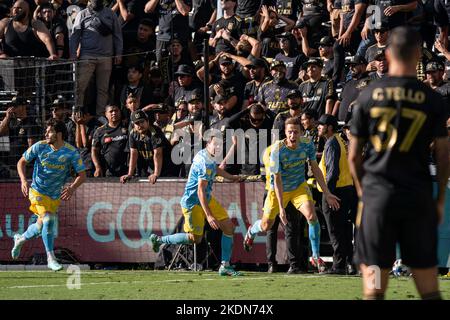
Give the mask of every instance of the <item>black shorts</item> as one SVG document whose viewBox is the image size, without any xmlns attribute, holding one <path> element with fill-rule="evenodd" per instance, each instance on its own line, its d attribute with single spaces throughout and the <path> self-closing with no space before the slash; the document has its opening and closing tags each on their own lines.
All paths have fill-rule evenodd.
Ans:
<svg viewBox="0 0 450 320">
<path fill-rule="evenodd" d="M 355 260 L 356 264 L 375 265 L 383 269 L 390 269 L 396 259 L 396 243 L 400 245 L 401 256 L 402 262 L 412 268 L 429 268 L 437 265 L 437 241 L 438 229 L 436 204 L 429 191 L 414 195 L 406 192 L 392 190 L 388 190 L 383 186 L 373 186 L 364 189 L 362 215 L 356 220 L 361 222 L 357 227 L 355 247 Z"/>
</svg>

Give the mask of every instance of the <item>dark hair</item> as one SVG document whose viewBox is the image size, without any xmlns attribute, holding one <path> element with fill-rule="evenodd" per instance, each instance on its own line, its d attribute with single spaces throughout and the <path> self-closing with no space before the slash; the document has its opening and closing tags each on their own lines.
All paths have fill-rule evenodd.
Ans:
<svg viewBox="0 0 450 320">
<path fill-rule="evenodd" d="M 262 104 L 260 103 L 256 103 L 252 104 L 250 108 L 250 112 L 256 114 L 261 114 L 265 113 L 265 110 Z"/>
<path fill-rule="evenodd" d="M 127 70 L 134 69 L 140 73 L 143 74 L 144 70 L 143 66 L 140 64 L 132 64 L 134 65 L 130 65 L 127 69 Z"/>
<path fill-rule="evenodd" d="M 54 11 L 54 9 L 53 5 L 49 2 L 45 3 L 44 3 L 40 5 L 40 11 L 44 10 L 45 9 L 50 9 Z"/>
<path fill-rule="evenodd" d="M 297 117 L 292 117 L 288 118 L 285 122 L 285 127 L 290 124 L 291 125 L 297 125 L 301 127 L 301 123 L 299 118 Z"/>
<path fill-rule="evenodd" d="M 154 24 L 152 20 L 147 18 L 144 18 L 139 21 L 139 24 L 144 25 L 149 27 L 154 28 Z"/>
<path fill-rule="evenodd" d="M 66 139 L 68 135 L 67 128 L 63 121 L 56 120 L 55 118 L 50 118 L 46 123 L 46 127 L 52 127 L 55 131 L 56 133 L 61 132 L 63 140 L 65 140 Z"/>
<path fill-rule="evenodd" d="M 302 115 L 305 115 L 308 119 L 312 119 L 317 120 L 317 113 L 315 111 L 309 110 L 307 110 L 303 112 Z"/>
<path fill-rule="evenodd" d="M 112 108 L 116 108 L 120 110 L 120 109 L 117 105 L 111 104 L 105 106 L 105 111 L 107 111 L 107 110 Z"/>
<path fill-rule="evenodd" d="M 414 56 L 417 51 L 422 45 L 422 39 L 419 33 L 413 29 L 408 27 L 401 26 L 396 28 L 390 32 L 388 43 L 388 48 L 391 54 L 397 59 L 403 62 L 407 62 L 413 60 Z"/>
</svg>

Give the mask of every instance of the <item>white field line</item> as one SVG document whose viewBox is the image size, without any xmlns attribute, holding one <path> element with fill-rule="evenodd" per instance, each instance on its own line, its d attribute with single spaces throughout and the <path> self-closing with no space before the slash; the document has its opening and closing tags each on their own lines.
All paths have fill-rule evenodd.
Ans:
<svg viewBox="0 0 450 320">
<path fill-rule="evenodd" d="M 214 278 L 192 279 L 193 280 L 177 279 L 166 280 L 152 281 L 129 281 L 121 282 L 117 281 L 93 282 L 89 282 L 81 283 L 81 286 L 90 285 L 96 286 L 94 285 L 127 284 L 134 284 L 153 283 L 190 282 L 211 281 L 220 279 L 225 280 L 225 279 L 233 281 L 261 280 L 276 279 L 275 277 L 243 277 L 223 278 L 216 277 Z M 18 289 L 41 288 L 64 287 L 68 286 L 65 284 L 49 284 L 45 285 L 36 285 L 18 286 L 0 287 L 0 289 Z M 296 275 L 285 275 L 279 278 L 291 278 L 295 277 L 302 278 L 323 278 L 325 277 L 322 275 L 313 276 L 315 275 L 308 276 Z"/>
</svg>

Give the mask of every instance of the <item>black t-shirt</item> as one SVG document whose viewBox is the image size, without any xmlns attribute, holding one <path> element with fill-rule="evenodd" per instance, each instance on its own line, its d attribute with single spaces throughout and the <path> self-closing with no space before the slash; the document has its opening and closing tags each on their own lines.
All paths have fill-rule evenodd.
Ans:
<svg viewBox="0 0 450 320">
<path fill-rule="evenodd" d="M 355 13 L 355 6 L 358 4 L 368 4 L 368 0 L 342 0 L 342 15 L 344 30 L 348 29 L 348 28 Z M 358 26 L 361 30 L 363 26 L 365 21 L 365 14 L 363 14 L 361 18 L 361 20 Z"/>
<path fill-rule="evenodd" d="M 219 30 L 224 29 L 230 31 L 231 35 L 235 40 L 239 41 L 241 34 L 242 36 L 241 23 L 241 18 L 236 15 L 226 19 L 222 17 L 215 22 L 212 29 L 211 34 L 211 38 L 214 38 Z M 223 52 L 221 51 L 227 52 L 231 52 L 231 53 L 235 52 L 235 49 L 229 41 L 221 38 L 217 41 L 215 49 L 216 53 Z"/>
<path fill-rule="evenodd" d="M 292 20 L 296 21 L 297 19 L 298 14 L 299 10 L 299 2 L 295 0 L 296 1 L 290 0 L 276 0 L 276 9 L 278 14 L 286 16 Z"/>
<path fill-rule="evenodd" d="M 127 169 L 127 154 L 126 150 L 128 141 L 128 129 L 121 124 L 115 128 L 110 127 L 107 123 L 97 129 L 93 135 L 92 146 L 100 149 L 100 159 L 102 167 L 106 171 L 106 175 L 120 176 L 126 173 Z"/>
<path fill-rule="evenodd" d="M 374 59 L 379 50 L 385 48 L 385 46 L 383 47 L 379 47 L 377 46 L 379 45 L 375 44 L 371 46 L 367 49 L 365 56 L 366 61 L 369 63 L 375 60 L 376 59 Z"/>
<path fill-rule="evenodd" d="M 257 101 L 265 105 L 269 109 L 276 114 L 287 109 L 287 94 L 293 89 L 297 89 L 298 87 L 296 83 L 285 79 L 279 83 L 277 83 L 271 80 L 265 83 L 261 86 L 257 97 Z"/>
<path fill-rule="evenodd" d="M 254 16 L 261 6 L 262 0 L 237 0 L 236 14 L 243 17 L 246 16 Z"/>
<path fill-rule="evenodd" d="M 162 148 L 163 154 L 163 163 L 161 174 L 161 176 L 168 176 L 168 172 L 171 167 L 170 152 L 170 145 L 166 138 L 164 134 L 159 127 L 154 126 L 150 126 L 147 134 L 142 135 L 134 129 L 130 132 L 129 139 L 129 145 L 130 149 L 137 149 L 139 156 L 143 161 L 144 167 L 144 171 L 146 171 L 146 175 L 151 175 L 154 171 L 154 150 L 158 148 Z"/>
<path fill-rule="evenodd" d="M 324 61 L 324 65 L 321 73 L 323 77 L 330 79 L 332 79 L 333 72 L 334 68 L 334 58 L 330 59 L 328 59 Z"/>
<path fill-rule="evenodd" d="M 208 22 L 211 16 L 213 11 L 217 8 L 217 1 L 213 0 L 192 0 L 193 8 L 193 12 L 191 17 L 190 15 L 189 23 L 190 27 L 195 31 L 202 27 L 204 27 Z"/>
<path fill-rule="evenodd" d="M 412 77 L 387 77 L 380 81 L 375 81 L 362 91 L 356 103 L 352 119 L 351 133 L 368 141 L 363 165 L 366 173 L 363 179 L 363 185 L 367 187 L 374 183 L 395 186 L 395 190 L 409 190 L 416 194 L 420 194 L 431 190 L 431 179 L 428 166 L 428 161 L 430 153 L 430 145 L 434 138 L 447 136 L 446 124 L 447 116 L 446 108 L 441 96 L 423 83 Z"/>
<path fill-rule="evenodd" d="M 249 119 L 248 113 L 247 116 L 242 118 L 240 126 L 244 132 L 245 146 L 245 161 L 241 168 L 241 174 L 248 175 L 257 175 L 261 174 L 261 168 L 263 165 L 262 158 L 263 160 L 263 154 L 266 148 L 271 145 L 271 131 L 273 124 L 273 119 L 268 113 L 265 117 L 263 122 L 259 128 L 252 126 Z M 256 140 L 253 134 L 253 130 L 256 135 Z M 257 140 L 257 143 L 253 142 Z"/>
<path fill-rule="evenodd" d="M 166 102 L 168 105 L 173 106 L 180 100 L 183 100 L 188 101 L 192 94 L 199 91 L 203 92 L 203 90 L 199 83 L 195 82 L 192 82 L 190 86 L 184 87 L 180 86 L 177 82 L 172 82 L 173 88 L 174 86 L 173 93 L 174 94 L 171 94 L 167 97 Z"/>
<path fill-rule="evenodd" d="M 447 112 L 449 118 L 450 116 L 450 83 L 448 82 L 443 82 L 434 90 L 437 92 L 443 97 L 446 105 L 446 108 Z"/>
<path fill-rule="evenodd" d="M 303 63 L 307 61 L 307 59 L 305 55 L 301 53 L 295 53 L 291 55 L 287 56 L 283 53 L 279 53 L 275 56 L 275 60 L 279 61 L 283 61 L 285 64 L 287 69 L 286 72 L 286 79 L 294 81 L 298 78 L 298 74 Z"/>
<path fill-rule="evenodd" d="M 326 5 L 326 0 L 301 0 L 301 11 L 303 12 L 303 16 L 322 15 L 326 13 L 327 12 Z"/>
<path fill-rule="evenodd" d="M 66 59 L 69 58 L 70 53 L 69 52 L 69 41 L 68 30 L 66 24 L 62 19 L 58 18 L 54 18 L 54 19 L 51 24 L 52 25 L 46 25 L 49 30 L 51 36 L 56 49 L 56 53 L 59 49 L 56 46 L 57 41 L 56 40 L 56 35 L 60 33 L 64 36 L 63 53 L 63 54 L 62 58 Z"/>
<path fill-rule="evenodd" d="M 327 100 L 332 99 L 336 99 L 336 95 L 332 81 L 321 77 L 318 81 L 314 82 L 308 80 L 299 85 L 299 89 L 302 94 L 303 100 L 303 108 L 306 110 L 310 110 L 315 111 L 318 117 L 325 113 L 325 109 Z"/>
<path fill-rule="evenodd" d="M 339 100 L 341 100 L 338 113 L 338 120 L 347 122 L 349 113 L 351 109 L 350 107 L 356 100 L 362 88 L 368 85 L 369 79 L 367 78 L 363 78 L 359 79 L 353 79 L 347 82 L 344 86 L 341 94 Z"/>
<path fill-rule="evenodd" d="M 134 15 L 133 19 L 126 22 L 123 19 L 120 13 L 120 10 L 118 10 L 118 18 L 122 28 L 122 31 L 124 34 L 129 33 L 135 33 L 138 27 L 140 21 L 144 16 L 144 9 L 146 2 L 145 0 L 125 0 L 124 4 L 128 12 L 129 13 Z"/>
<path fill-rule="evenodd" d="M 255 102 L 258 94 L 261 87 L 265 82 L 270 81 L 270 78 L 267 78 L 258 86 L 255 80 L 252 80 L 246 83 L 244 90 L 244 100 L 248 100 L 249 105 Z"/>
<path fill-rule="evenodd" d="M 37 142 L 43 136 L 43 132 L 41 127 L 37 125 L 36 121 L 37 120 L 31 117 L 27 117 L 22 119 L 11 119 L 9 123 L 9 130 L 10 152 L 11 157 L 9 157 L 10 161 L 10 164 L 16 164 L 22 155 L 29 147 L 28 143 L 28 139 L 33 139 L 34 142 Z"/>
<path fill-rule="evenodd" d="M 286 138 L 285 131 L 285 121 L 289 118 L 291 117 L 290 110 L 286 110 L 286 111 L 279 113 L 275 118 L 273 125 L 273 130 L 278 130 L 279 138 L 280 140 Z"/>
<path fill-rule="evenodd" d="M 159 32 L 157 36 L 157 40 L 165 41 L 169 41 L 173 38 L 177 38 L 184 42 L 186 42 L 190 39 L 189 16 L 184 16 L 177 10 L 175 0 L 160 0 L 157 6 L 156 10 L 159 14 Z M 184 0 L 182 1 L 191 8 L 192 4 L 191 0 Z"/>
<path fill-rule="evenodd" d="M 65 123 L 67 130 L 68 135 L 66 139 L 64 140 L 67 141 L 70 145 L 75 146 L 76 146 L 75 140 L 76 128 L 76 124 L 69 118 L 68 117 L 65 121 Z"/>
<path fill-rule="evenodd" d="M 92 161 L 91 154 L 91 150 L 92 149 L 83 147 L 79 149 L 80 155 L 87 170 L 89 171 L 95 169 Z M 85 124 L 86 128 L 86 134 L 87 138 L 92 140 L 96 129 L 103 125 L 100 121 L 99 121 L 94 117 L 93 117 Z"/>
<path fill-rule="evenodd" d="M 386 16 L 384 12 L 385 9 L 390 6 L 400 5 L 404 5 L 413 2 L 410 0 L 374 0 L 374 4 L 380 8 L 381 17 L 381 23 L 384 23 L 388 25 L 390 29 L 406 24 L 408 13 L 406 12 L 398 12 L 390 16 Z M 374 14 L 371 18 L 375 18 Z"/>
</svg>

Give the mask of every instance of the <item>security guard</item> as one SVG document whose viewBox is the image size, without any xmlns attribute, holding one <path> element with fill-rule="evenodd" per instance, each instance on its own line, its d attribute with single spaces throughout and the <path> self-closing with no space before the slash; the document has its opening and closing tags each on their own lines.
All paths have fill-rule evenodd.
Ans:
<svg viewBox="0 0 450 320">
<path fill-rule="evenodd" d="M 334 211 L 326 202 L 322 197 L 322 210 L 326 221 L 330 239 L 333 249 L 333 267 L 327 272 L 333 274 L 347 274 L 347 264 L 352 265 L 353 247 L 353 228 L 352 224 L 355 220 L 356 215 L 357 199 L 347 159 L 347 151 L 343 140 L 337 132 L 338 124 L 337 119 L 331 115 L 322 115 L 318 122 L 318 126 L 319 136 L 324 138 L 326 141 L 319 167 L 323 173 L 328 189 L 340 199 L 340 208 Z M 322 191 L 319 185 L 318 190 Z"/>
<path fill-rule="evenodd" d="M 286 79 L 286 72 L 287 70 L 285 64 L 281 61 L 273 60 L 270 67 L 270 71 L 273 79 L 263 84 L 258 92 L 257 101 L 263 104 L 270 110 L 274 113 L 277 114 L 282 111 L 287 110 L 287 96 L 290 91 L 297 88 L 296 83 Z"/>
<path fill-rule="evenodd" d="M 307 73 L 310 79 L 300 84 L 299 89 L 302 94 L 304 106 L 304 110 L 311 110 L 315 112 L 318 118 L 323 114 L 331 114 L 333 109 L 334 103 L 336 99 L 336 95 L 332 81 L 327 79 L 321 75 L 323 64 L 322 60 L 319 58 L 311 58 L 304 64 L 303 68 L 307 70 Z"/>
<path fill-rule="evenodd" d="M 426 66 L 426 79 L 431 88 L 442 95 L 446 102 L 448 107 L 450 113 L 450 83 L 443 80 L 444 70 L 444 64 L 439 61 L 429 61 Z"/>
</svg>

